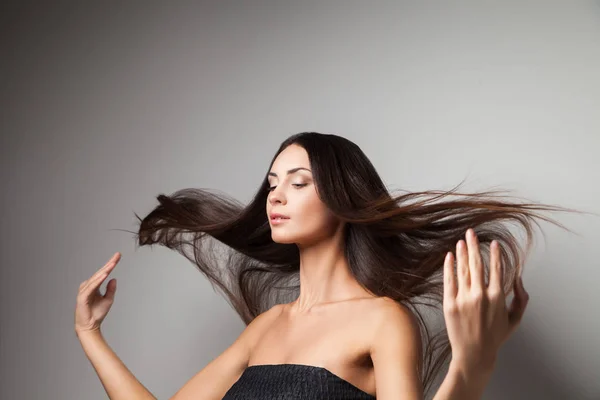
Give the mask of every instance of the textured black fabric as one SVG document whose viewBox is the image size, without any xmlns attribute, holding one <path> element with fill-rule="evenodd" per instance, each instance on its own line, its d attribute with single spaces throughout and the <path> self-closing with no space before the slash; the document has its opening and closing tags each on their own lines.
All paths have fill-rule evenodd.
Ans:
<svg viewBox="0 0 600 400">
<path fill-rule="evenodd" d="M 222 400 L 372 400 L 376 397 L 363 391 L 349 382 L 334 374 L 325 368 L 299 364 L 264 364 L 262 365 L 253 365 L 246 368 L 240 377 L 227 392 Z"/>
</svg>

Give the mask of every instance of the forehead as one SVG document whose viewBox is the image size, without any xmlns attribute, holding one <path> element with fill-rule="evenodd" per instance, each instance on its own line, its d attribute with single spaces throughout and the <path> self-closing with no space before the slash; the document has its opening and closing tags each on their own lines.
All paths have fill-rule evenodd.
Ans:
<svg viewBox="0 0 600 400">
<path fill-rule="evenodd" d="M 282 171 L 286 169 L 298 167 L 310 168 L 310 164 L 307 152 L 304 148 L 298 145 L 292 144 L 284 149 L 276 158 L 272 166 L 271 171 L 276 172 Z"/>
</svg>

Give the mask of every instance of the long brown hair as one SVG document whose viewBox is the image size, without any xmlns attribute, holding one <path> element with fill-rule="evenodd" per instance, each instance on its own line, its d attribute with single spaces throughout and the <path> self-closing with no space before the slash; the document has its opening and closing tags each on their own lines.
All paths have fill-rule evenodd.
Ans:
<svg viewBox="0 0 600 400">
<path fill-rule="evenodd" d="M 455 250 L 457 241 L 463 239 L 467 228 L 474 228 L 480 244 L 486 277 L 489 273 L 490 242 L 495 239 L 500 244 L 505 280 L 505 294 L 509 295 L 532 245 L 534 217 L 567 229 L 562 225 L 534 211 L 576 211 L 571 209 L 547 205 L 509 201 L 497 191 L 474 193 L 458 193 L 459 185 L 448 191 L 431 191 L 390 194 L 369 159 L 356 144 L 338 135 L 304 132 L 290 136 L 282 143 L 270 163 L 269 170 L 278 154 L 291 144 L 301 145 L 307 152 L 319 197 L 345 225 L 344 238 L 345 252 L 351 272 L 360 284 L 374 295 L 388 297 L 410 308 L 416 315 L 424 342 L 422 384 L 426 393 L 439 370 L 452 353 L 445 328 L 434 335 L 430 331 L 418 306 L 432 307 L 439 311 L 443 302 L 443 266 L 446 253 Z M 246 324 L 275 304 L 292 301 L 299 293 L 299 250 L 295 244 L 280 244 L 272 240 L 266 209 L 269 186 L 266 172 L 265 177 L 251 202 L 247 206 L 215 190 L 190 188 L 180 190 L 169 196 L 162 194 L 157 197 L 160 204 L 143 219 L 135 214 L 140 222 L 136 240 L 140 246 L 158 243 L 179 252 L 199 268 L 215 289 L 219 289 Z M 523 228 L 526 234 L 526 252 L 519 246 L 519 239 L 509 230 L 509 221 Z"/>
</svg>

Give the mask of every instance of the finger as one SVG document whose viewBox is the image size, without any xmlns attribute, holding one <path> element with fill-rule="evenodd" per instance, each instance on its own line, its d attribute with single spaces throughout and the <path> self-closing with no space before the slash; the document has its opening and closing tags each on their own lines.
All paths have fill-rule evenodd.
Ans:
<svg viewBox="0 0 600 400">
<path fill-rule="evenodd" d="M 521 321 L 527 305 L 529 300 L 529 295 L 525 290 L 522 285 L 522 279 L 518 278 L 514 284 L 515 290 L 515 295 L 511 303 L 509 310 L 509 323 L 511 331 L 514 331 Z"/>
<path fill-rule="evenodd" d="M 114 297 L 116 292 L 117 284 L 117 280 L 115 279 L 111 279 L 108 283 L 106 287 L 106 292 L 103 297 L 108 300 L 114 300 Z"/>
<path fill-rule="evenodd" d="M 110 269 L 116 265 L 120 259 L 120 254 L 121 253 L 117 252 L 109 259 L 107 263 L 96 272 L 96 274 L 101 274 Z"/>
<path fill-rule="evenodd" d="M 445 258 L 444 265 L 444 304 L 447 306 L 453 304 L 457 293 L 457 289 L 456 284 L 454 277 L 454 259 L 452 253 L 448 252 Z"/>
<path fill-rule="evenodd" d="M 113 268 L 117 264 L 121 257 L 121 254 L 118 252 L 111 257 L 107 263 L 93 274 L 88 280 L 88 284 L 92 282 L 101 275 L 107 272 L 110 272 Z"/>
<path fill-rule="evenodd" d="M 96 276 L 94 279 L 90 279 L 86 287 L 83 291 L 85 298 L 88 298 L 95 289 L 96 291 L 108 275 L 110 273 L 106 272 Z"/>
<path fill-rule="evenodd" d="M 490 247 L 490 275 L 489 279 L 488 288 L 491 291 L 503 293 L 503 273 L 501 265 L 500 251 L 500 247 L 499 243 L 495 240 L 493 240 Z"/>
<path fill-rule="evenodd" d="M 456 247 L 457 259 L 458 290 L 458 293 L 464 292 L 469 290 L 470 284 L 469 279 L 470 281 L 468 262 L 468 257 L 465 240 L 459 240 Z"/>
<path fill-rule="evenodd" d="M 120 252 L 116 252 L 102 268 L 100 268 L 98 272 L 106 271 L 111 269 L 119 262 L 121 257 L 121 253 Z"/>
<path fill-rule="evenodd" d="M 471 227 L 466 234 L 468 246 L 468 261 L 470 276 L 471 289 L 476 289 L 481 292 L 485 284 L 482 269 L 482 261 L 478 239 L 474 231 Z"/>
</svg>

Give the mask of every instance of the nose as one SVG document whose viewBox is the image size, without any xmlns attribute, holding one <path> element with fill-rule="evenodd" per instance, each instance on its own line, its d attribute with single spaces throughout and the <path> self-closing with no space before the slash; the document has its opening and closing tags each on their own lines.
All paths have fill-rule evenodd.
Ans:
<svg viewBox="0 0 600 400">
<path fill-rule="evenodd" d="M 281 185 L 277 185 L 277 187 L 269 193 L 268 199 L 271 205 L 278 203 L 285 204 L 286 202 L 285 197 L 283 193 L 280 189 Z"/>
</svg>

